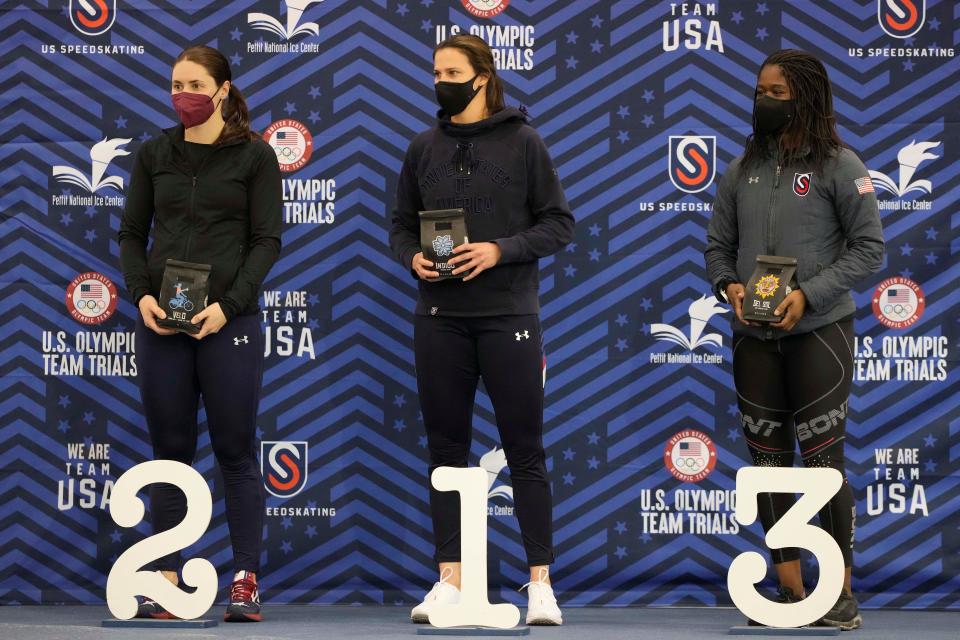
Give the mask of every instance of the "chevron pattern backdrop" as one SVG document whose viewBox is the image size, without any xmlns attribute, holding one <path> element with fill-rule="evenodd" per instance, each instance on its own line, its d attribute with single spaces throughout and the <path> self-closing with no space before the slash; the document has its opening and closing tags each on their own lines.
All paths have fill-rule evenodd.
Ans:
<svg viewBox="0 0 960 640">
<path fill-rule="evenodd" d="M 938 142 L 912 176 L 931 185 L 911 193 L 879 192 L 888 250 L 883 271 L 857 287 L 856 333 L 880 358 L 863 357 L 849 406 L 847 452 L 858 504 L 856 587 L 866 607 L 960 608 L 960 414 L 956 366 L 960 310 L 958 133 L 960 5 L 944 0 L 914 0 L 919 28 L 909 38 L 891 37 L 880 26 L 886 0 L 686 3 L 640 0 L 512 0 L 499 16 L 473 17 L 460 0 L 287 0 L 102 1 L 6 0 L 0 8 L 0 523 L 0 603 L 100 603 L 112 561 L 150 528 L 120 529 L 104 507 L 112 480 L 151 455 L 136 384 L 134 348 L 120 340 L 132 332 L 135 310 L 122 289 L 116 238 L 124 188 L 103 186 L 93 202 L 69 198 L 91 196 L 91 148 L 104 139 L 128 141 L 102 174 L 127 180 L 137 146 L 175 121 L 168 94 L 171 61 L 187 44 L 208 43 L 228 55 L 258 132 L 283 119 L 297 120 L 313 135 L 312 158 L 288 178 L 290 204 L 323 199 L 329 216 L 285 223 L 283 252 L 264 289 L 305 294 L 303 306 L 265 306 L 268 350 L 258 431 L 263 441 L 307 442 L 305 489 L 293 497 L 269 497 L 262 581 L 267 602 L 413 604 L 435 578 L 427 503 L 425 435 L 418 417 L 411 339 L 415 284 L 390 255 L 386 241 L 396 176 L 408 141 L 432 122 L 431 50 L 440 28 L 477 26 L 499 41 L 509 104 L 525 104 L 554 158 L 578 222 L 575 243 L 540 264 L 548 369 L 545 437 L 555 496 L 556 584 L 566 605 L 729 604 L 724 578 L 733 555 L 763 546 L 758 524 L 733 532 L 729 505 L 702 502 L 730 496 L 736 469 L 748 462 L 731 383 L 729 316 L 715 315 L 704 331 L 720 333 L 721 346 L 702 344 L 687 307 L 709 291 L 701 256 L 716 182 L 693 194 L 674 187 L 668 172 L 669 136 L 714 136 L 717 177 L 740 150 L 748 130 L 755 73 L 766 54 L 780 47 L 806 48 L 824 59 L 833 80 L 842 136 L 871 169 L 898 180 L 909 167 L 897 154 L 913 142 Z M 489 537 L 492 597 L 519 603 L 526 572 L 504 469 L 492 483 Z M 187 552 L 213 561 L 225 586 L 232 566 L 220 482 L 206 433 L 194 466 L 209 480 L 216 506 L 208 533 Z M 676 479 L 663 463 L 667 439 L 688 428 L 711 437 L 718 466 L 697 484 Z M 116 311 L 100 324 L 75 321 L 65 303 L 67 285 L 88 271 L 101 274 L 120 287 Z M 871 304 L 879 283 L 894 276 L 912 279 L 926 295 L 924 314 L 910 327 L 882 325 Z M 481 392 L 475 416 L 475 461 L 498 446 L 492 407 Z M 909 356 L 880 350 L 919 342 L 944 336 L 939 352 Z M 107 369 L 63 367 L 82 348 L 101 355 Z M 650 325 L 669 324 L 696 344 L 685 346 L 657 339 Z M 941 371 L 930 380 L 900 372 L 897 361 Z M 682 532 L 664 525 L 658 497 L 681 519 Z M 58 180 L 54 166 L 73 167 L 89 184 Z M 278 21 L 273 31 L 255 27 L 248 13 L 265 13 Z M 873 364 L 893 364 L 888 380 L 873 379 Z M 301 193 L 310 184 L 334 187 L 316 195 Z M 668 362 L 667 355 L 690 356 L 691 362 Z"/>
</svg>

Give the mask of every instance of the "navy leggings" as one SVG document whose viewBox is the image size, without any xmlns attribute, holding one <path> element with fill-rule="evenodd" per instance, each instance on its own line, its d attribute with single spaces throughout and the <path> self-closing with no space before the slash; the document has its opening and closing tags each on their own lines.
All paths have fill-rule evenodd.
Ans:
<svg viewBox="0 0 960 640">
<path fill-rule="evenodd" d="M 793 467 L 795 451 L 798 447 L 804 467 L 830 467 L 838 470 L 845 476 L 840 490 L 819 513 L 820 526 L 835 539 L 842 552 L 846 568 L 852 566 L 856 508 L 853 493 L 844 471 L 845 421 L 852 381 L 853 363 L 852 347 L 853 335 L 852 320 L 847 319 L 804 333 L 766 341 L 744 336 L 735 336 L 733 350 L 733 369 L 744 435 L 755 466 Z M 795 502 L 795 496 L 781 493 L 764 493 L 759 495 L 758 510 L 763 529 L 767 532 Z M 773 562 L 777 564 L 800 559 L 799 550 L 795 548 L 771 549 Z"/>
<path fill-rule="evenodd" d="M 551 490 L 548 482 L 542 438 L 544 391 L 544 359 L 540 324 L 537 315 L 477 317 L 439 317 L 416 315 L 414 341 L 418 389 L 430 456 L 430 473 L 439 466 L 467 467 L 471 444 L 474 404 L 478 381 L 482 378 L 495 412 L 498 430 L 509 469 L 518 520 L 529 567 L 553 563 Z M 430 498 L 437 562 L 456 562 L 461 560 L 459 493 L 439 492 L 431 486 Z"/>
<path fill-rule="evenodd" d="M 220 331 L 199 340 L 182 333 L 162 337 L 146 327 L 140 317 L 135 330 L 139 385 L 155 459 L 169 459 L 192 465 L 197 447 L 199 398 L 203 397 L 211 443 L 223 476 L 227 517 L 236 570 L 258 571 L 262 539 L 265 493 L 256 453 L 256 421 L 263 367 L 263 340 L 258 315 L 241 315 L 233 318 Z M 150 488 L 151 517 L 154 533 L 165 531 L 177 525 L 185 517 L 186 507 L 183 491 L 170 484 L 153 484 Z M 177 571 L 180 566 L 179 553 L 155 560 L 154 569 Z"/>
</svg>

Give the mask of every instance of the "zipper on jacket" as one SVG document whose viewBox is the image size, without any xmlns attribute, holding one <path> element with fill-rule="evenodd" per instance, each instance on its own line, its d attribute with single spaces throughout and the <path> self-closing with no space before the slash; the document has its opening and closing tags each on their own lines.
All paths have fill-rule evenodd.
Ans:
<svg viewBox="0 0 960 640">
<path fill-rule="evenodd" d="M 199 165 L 194 171 L 192 178 L 190 202 L 190 225 L 187 238 L 185 252 L 184 261 L 190 261 L 189 255 L 196 219 L 195 205 L 196 189 L 200 171 L 206 163 L 209 158 L 219 149 L 215 146 L 203 159 Z"/>
<path fill-rule="evenodd" d="M 773 255 L 775 214 L 776 200 L 776 195 L 780 182 L 782 171 L 779 158 L 777 156 L 777 162 L 775 180 L 771 194 L 768 218 L 768 226 L 766 255 Z M 773 339 L 773 330 L 768 326 L 766 329 L 766 339 Z"/>
<path fill-rule="evenodd" d="M 777 190 L 779 186 L 782 170 L 778 158 L 777 163 L 775 181 L 771 195 L 768 216 L 768 228 L 766 254 L 772 256 L 775 235 L 774 232 L 775 217 L 776 197 Z"/>
</svg>

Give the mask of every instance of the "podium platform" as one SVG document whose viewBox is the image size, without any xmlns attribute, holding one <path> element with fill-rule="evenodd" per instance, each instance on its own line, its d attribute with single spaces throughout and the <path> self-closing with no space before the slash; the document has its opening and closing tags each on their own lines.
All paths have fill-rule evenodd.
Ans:
<svg viewBox="0 0 960 640">
<path fill-rule="evenodd" d="M 100 622 L 110 616 L 106 606 L 0 606 L 0 638 L 22 640 L 143 640 L 147 637 L 157 639 L 269 638 L 273 640 L 315 640 L 319 638 L 349 638 L 353 640 L 416 640 L 419 625 L 409 623 L 409 607 L 379 606 L 265 605 L 266 621 L 259 623 L 222 623 L 213 628 L 182 629 L 158 630 L 103 628 Z M 571 608 L 564 608 L 564 625 L 559 627 L 531 627 L 529 638 L 548 640 L 683 640 L 730 639 L 729 628 L 744 623 L 743 615 L 731 608 Z M 960 612 L 912 611 L 868 611 L 863 611 L 864 627 L 842 636 L 854 640 L 939 640 L 956 637 L 960 622 Z M 203 617 L 222 620 L 223 607 L 218 605 Z M 755 635 L 751 638 L 771 638 L 784 636 Z"/>
</svg>

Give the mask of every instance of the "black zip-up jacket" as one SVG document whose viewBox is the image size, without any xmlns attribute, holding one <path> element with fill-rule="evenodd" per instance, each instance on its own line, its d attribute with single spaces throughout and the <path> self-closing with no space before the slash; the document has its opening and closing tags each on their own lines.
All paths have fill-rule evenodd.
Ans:
<svg viewBox="0 0 960 640">
<path fill-rule="evenodd" d="M 543 141 L 521 111 L 510 106 L 482 121 L 457 125 L 441 114 L 435 127 L 416 136 L 409 146 L 400 174 L 390 236 L 393 253 L 405 268 L 411 269 L 413 256 L 421 251 L 418 210 L 464 208 L 470 242 L 495 242 L 502 252 L 498 264 L 469 281 L 454 279 L 432 282 L 420 280 L 417 315 L 480 316 L 538 314 L 539 259 L 557 252 L 572 240 L 575 221 L 561 187 L 557 172 Z"/>
<path fill-rule="evenodd" d="M 132 171 L 119 233 L 121 267 L 127 288 L 135 305 L 145 295 L 159 296 L 165 263 L 170 258 L 211 265 L 207 303 L 219 302 L 228 321 L 236 315 L 257 313 L 259 288 L 279 255 L 282 229 L 282 180 L 275 152 L 261 139 L 238 139 L 215 145 L 195 173 L 186 156 L 183 125 L 178 125 L 147 141 L 138 150 Z M 152 243 L 148 254 L 147 245 L 152 226 Z"/>
</svg>

